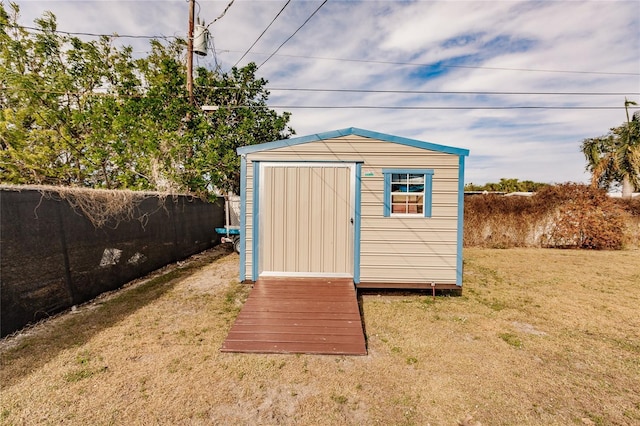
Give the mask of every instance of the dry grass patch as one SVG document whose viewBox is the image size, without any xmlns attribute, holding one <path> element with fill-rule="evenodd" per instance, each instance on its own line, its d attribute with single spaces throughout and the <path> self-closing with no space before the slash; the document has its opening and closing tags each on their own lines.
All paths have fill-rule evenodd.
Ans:
<svg viewBox="0 0 640 426">
<path fill-rule="evenodd" d="M 637 308 L 640 304 L 640 264 L 638 251 L 596 252 L 531 249 L 492 250 L 468 249 L 465 256 L 465 289 L 461 297 L 436 297 L 419 293 L 367 293 L 360 296 L 368 342 L 368 357 L 226 354 L 218 351 L 249 289 L 237 282 L 238 255 L 230 254 L 214 262 L 204 256 L 200 261 L 152 284 L 132 286 L 103 303 L 79 309 L 31 331 L 26 337 L 6 339 L 2 344 L 2 396 L 0 416 L 3 424 L 300 424 L 564 425 L 605 424 L 631 425 L 640 422 L 640 327 Z"/>
</svg>

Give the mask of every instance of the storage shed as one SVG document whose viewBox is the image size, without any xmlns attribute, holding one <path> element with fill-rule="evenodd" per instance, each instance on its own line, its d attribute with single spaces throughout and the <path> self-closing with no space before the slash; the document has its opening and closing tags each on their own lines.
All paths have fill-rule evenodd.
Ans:
<svg viewBox="0 0 640 426">
<path fill-rule="evenodd" d="M 354 128 L 340 130 L 237 148 L 241 159 L 241 210 L 240 281 L 253 282 L 262 277 L 331 277 L 351 278 L 358 288 L 455 289 L 462 285 L 463 192 L 465 159 L 468 150 Z"/>
</svg>

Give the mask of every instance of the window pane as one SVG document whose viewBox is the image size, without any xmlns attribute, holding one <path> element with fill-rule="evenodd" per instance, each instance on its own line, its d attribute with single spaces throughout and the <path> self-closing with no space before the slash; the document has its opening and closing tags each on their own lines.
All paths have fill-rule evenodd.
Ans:
<svg viewBox="0 0 640 426">
<path fill-rule="evenodd" d="M 405 183 L 406 185 L 407 179 L 407 174 L 392 174 L 392 183 Z"/>
<path fill-rule="evenodd" d="M 398 184 L 394 183 L 393 185 L 392 183 L 391 190 L 393 192 L 407 192 L 407 185 L 405 184 Z"/>
<path fill-rule="evenodd" d="M 424 184 L 425 182 L 424 175 L 420 174 L 409 174 L 408 177 L 409 187 L 408 191 L 411 192 L 424 192 Z"/>
<path fill-rule="evenodd" d="M 392 213 L 398 213 L 402 214 L 407 213 L 407 206 L 408 196 L 404 195 L 392 195 Z"/>
<path fill-rule="evenodd" d="M 410 186 L 409 184 L 408 192 L 421 193 L 425 192 L 424 191 L 424 184 L 411 184 Z"/>
<path fill-rule="evenodd" d="M 406 204 L 409 196 L 405 195 L 394 195 L 396 194 L 392 195 L 392 204 Z"/>
</svg>

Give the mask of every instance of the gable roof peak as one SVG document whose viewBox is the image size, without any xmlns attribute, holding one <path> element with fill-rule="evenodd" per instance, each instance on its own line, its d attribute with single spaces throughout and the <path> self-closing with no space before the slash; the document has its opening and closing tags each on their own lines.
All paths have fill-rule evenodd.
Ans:
<svg viewBox="0 0 640 426">
<path fill-rule="evenodd" d="M 469 150 L 460 148 L 436 144 L 429 142 L 381 133 L 353 127 L 304 136 L 247 146 L 237 148 L 237 153 L 240 155 L 263 151 L 312 142 L 339 138 L 353 135 L 375 139 L 387 142 L 395 143 L 433 151 L 463 156 L 469 156 Z"/>
</svg>

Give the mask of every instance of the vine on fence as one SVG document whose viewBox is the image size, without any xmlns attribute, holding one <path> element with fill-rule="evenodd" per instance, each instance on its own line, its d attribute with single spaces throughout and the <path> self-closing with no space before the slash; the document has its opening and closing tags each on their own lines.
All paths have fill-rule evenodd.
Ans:
<svg viewBox="0 0 640 426">
<path fill-rule="evenodd" d="M 13 187 L 13 189 L 31 189 L 36 190 L 41 194 L 42 198 L 67 202 L 77 214 L 85 217 L 97 228 L 108 226 L 115 229 L 122 222 L 136 220 L 144 227 L 147 223 L 149 215 L 155 212 L 142 212 L 138 206 L 148 198 L 158 199 L 157 210 L 165 208 L 165 201 L 168 196 L 172 196 L 176 202 L 176 194 L 149 192 L 140 192 L 125 190 L 111 190 L 45 186 L 26 186 L 24 187 Z"/>
</svg>

